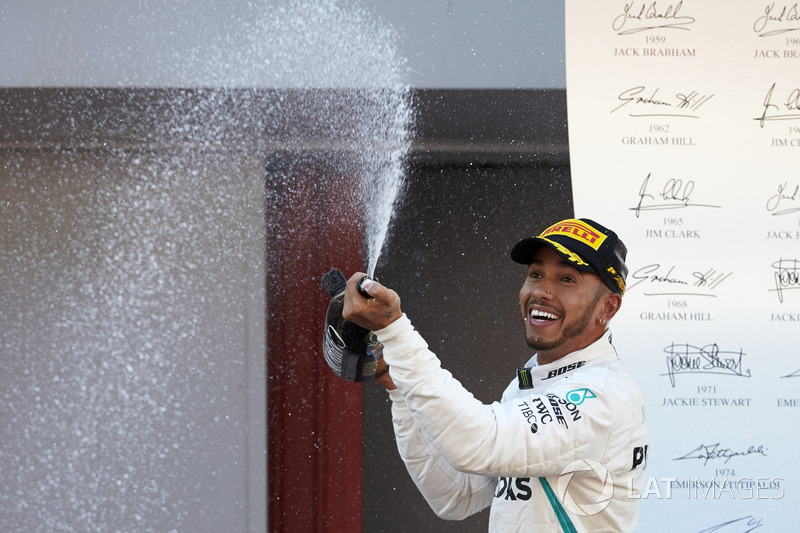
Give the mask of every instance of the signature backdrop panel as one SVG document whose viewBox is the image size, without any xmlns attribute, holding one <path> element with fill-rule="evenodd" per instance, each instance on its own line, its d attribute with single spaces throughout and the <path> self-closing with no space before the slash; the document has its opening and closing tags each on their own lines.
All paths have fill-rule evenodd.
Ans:
<svg viewBox="0 0 800 533">
<path fill-rule="evenodd" d="M 787 527 L 800 491 L 792 431 L 800 420 L 800 350 L 796 343 L 800 314 L 800 15 L 796 3 L 731 3 L 720 0 L 649 2 L 571 0 L 566 3 L 567 94 L 573 194 L 576 216 L 593 218 L 618 230 L 629 249 L 628 288 L 621 313 L 614 319 L 615 345 L 644 390 L 651 436 L 639 531 L 775 531 Z"/>
</svg>

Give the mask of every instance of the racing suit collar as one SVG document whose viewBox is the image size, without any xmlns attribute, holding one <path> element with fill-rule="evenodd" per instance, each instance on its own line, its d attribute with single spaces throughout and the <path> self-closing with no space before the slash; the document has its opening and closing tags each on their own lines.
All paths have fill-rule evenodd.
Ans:
<svg viewBox="0 0 800 533">
<path fill-rule="evenodd" d="M 539 366 L 536 354 L 526 363 L 525 368 L 529 369 L 532 379 L 532 389 L 551 382 L 555 378 L 569 375 L 579 368 L 583 367 L 599 359 L 616 358 L 617 354 L 611 342 L 611 333 L 609 329 L 597 341 L 581 349 L 571 353 L 551 363 Z"/>
</svg>

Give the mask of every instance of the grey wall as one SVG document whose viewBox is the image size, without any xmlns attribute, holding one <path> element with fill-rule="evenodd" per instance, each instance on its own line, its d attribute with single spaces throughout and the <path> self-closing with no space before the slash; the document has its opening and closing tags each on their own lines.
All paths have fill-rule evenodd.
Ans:
<svg viewBox="0 0 800 533">
<path fill-rule="evenodd" d="M 150 123 L 141 129 L 154 134 L 154 142 L 135 141 L 133 129 L 124 127 L 134 102 L 126 93 L 108 115 L 99 112 L 101 96 L 91 91 L 79 93 L 0 92 L 0 245 L 0 529 L 5 532 L 105 531 L 263 531 L 266 523 L 264 245 L 263 154 L 240 143 L 180 143 Z M 168 122 L 178 130 L 186 123 Z"/>
<path fill-rule="evenodd" d="M 405 83 L 415 88 L 565 88 L 563 3 L 544 0 L 409 0 L 401 2 L 377 2 L 373 0 L 304 0 L 289 2 L 282 0 L 141 0 L 119 3 L 96 0 L 34 0 L 9 2 L 0 6 L 0 86 L 113 87 L 119 86 L 188 87 L 224 84 L 261 87 L 324 86 L 348 81 L 326 77 L 314 59 L 332 49 L 348 50 L 367 35 L 369 48 L 378 49 L 387 44 L 407 70 Z M 308 47 L 327 38 L 323 36 L 348 31 L 351 23 L 358 34 L 331 46 L 323 44 L 318 52 L 305 56 Z M 289 27 L 277 13 L 295 10 L 311 23 L 306 27 Z M 292 35 L 303 34 L 303 48 L 292 42 Z M 384 25 L 394 30 L 394 35 L 384 34 Z M 288 59 L 275 53 L 289 51 Z M 278 28 L 265 29 L 277 20 Z"/>
<path fill-rule="evenodd" d="M 373 10 L 399 32 L 399 54 L 407 59 L 411 72 L 411 86 L 422 88 L 566 88 L 566 79 L 564 60 L 564 3 L 544 0 L 437 0 L 433 1 L 415 0 L 400 2 L 365 2 L 361 4 Z"/>
</svg>

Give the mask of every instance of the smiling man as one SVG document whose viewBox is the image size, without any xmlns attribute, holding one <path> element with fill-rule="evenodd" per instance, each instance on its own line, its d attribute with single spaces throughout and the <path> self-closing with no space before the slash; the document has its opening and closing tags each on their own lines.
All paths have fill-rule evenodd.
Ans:
<svg viewBox="0 0 800 533">
<path fill-rule="evenodd" d="M 389 391 L 398 450 L 419 490 L 439 517 L 458 520 L 491 505 L 490 531 L 578 532 L 632 532 L 636 524 L 647 449 L 647 435 L 641 391 L 626 372 L 613 347 L 608 323 L 620 309 L 627 274 L 625 246 L 614 232 L 589 219 L 567 219 L 551 226 L 537 236 L 523 239 L 511 249 L 511 259 L 528 267 L 519 295 L 527 343 L 535 352 L 504 392 L 501 401 L 486 406 L 477 400 L 444 368 L 402 312 L 398 294 L 369 279 L 361 285 L 372 298 L 364 299 L 356 289 L 363 274 L 356 274 L 348 281 L 343 317 L 375 332 L 385 351 L 375 380 Z"/>
</svg>

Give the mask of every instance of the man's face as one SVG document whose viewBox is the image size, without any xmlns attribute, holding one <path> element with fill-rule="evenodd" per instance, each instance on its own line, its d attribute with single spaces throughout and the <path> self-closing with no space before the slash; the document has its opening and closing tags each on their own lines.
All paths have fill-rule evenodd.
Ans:
<svg viewBox="0 0 800 533">
<path fill-rule="evenodd" d="M 549 247 L 543 246 L 535 254 L 532 262 L 529 266 L 526 280 L 520 291 L 520 303 L 525 322 L 527 344 L 537 351 L 539 364 L 547 364 L 590 344 L 601 337 L 606 328 L 598 321 L 605 300 L 611 293 L 596 274 L 580 271 L 576 269 Z"/>
</svg>

